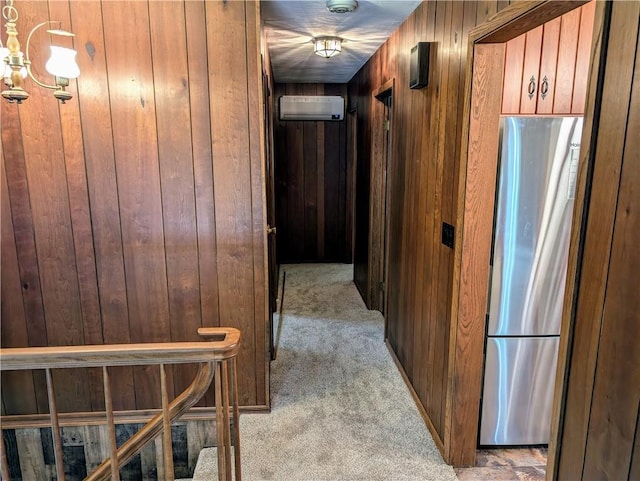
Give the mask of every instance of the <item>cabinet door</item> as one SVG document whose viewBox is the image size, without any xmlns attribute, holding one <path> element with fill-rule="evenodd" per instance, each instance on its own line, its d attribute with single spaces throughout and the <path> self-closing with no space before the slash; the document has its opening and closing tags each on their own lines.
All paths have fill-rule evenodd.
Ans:
<svg viewBox="0 0 640 481">
<path fill-rule="evenodd" d="M 543 26 L 540 26 L 526 33 L 526 38 L 521 92 L 520 111 L 521 114 L 535 114 L 540 80 L 539 76 L 542 42 Z"/>
<path fill-rule="evenodd" d="M 584 114 L 584 109 L 590 66 L 591 45 L 592 41 L 596 2 L 593 0 L 582 7 L 577 54 L 571 112 L 573 114 Z"/>
<path fill-rule="evenodd" d="M 560 33 L 561 23 L 561 18 L 557 18 L 546 23 L 543 28 L 542 51 L 540 65 L 540 84 L 538 90 L 538 97 L 536 111 L 539 114 L 549 114 L 553 113 L 553 105 L 556 80 L 556 73 Z"/>
<path fill-rule="evenodd" d="M 580 25 L 581 9 L 576 9 L 567 13 L 561 17 L 561 25 L 557 67 L 556 74 L 556 85 L 554 93 L 553 114 L 571 114 L 572 98 L 574 85 L 577 49 Z"/>
<path fill-rule="evenodd" d="M 526 34 L 523 34 L 507 42 L 505 58 L 505 69 L 503 85 L 503 92 L 502 113 L 506 115 L 516 114 L 520 114 L 520 105 L 523 67 Z"/>
</svg>

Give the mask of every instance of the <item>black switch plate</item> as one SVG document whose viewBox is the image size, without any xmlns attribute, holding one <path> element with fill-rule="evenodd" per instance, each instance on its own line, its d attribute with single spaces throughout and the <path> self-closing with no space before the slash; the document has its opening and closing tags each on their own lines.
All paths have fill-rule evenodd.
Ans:
<svg viewBox="0 0 640 481">
<path fill-rule="evenodd" d="M 441 238 L 442 244 L 449 247 L 453 249 L 454 248 L 455 230 L 455 226 L 442 222 L 442 234 Z"/>
</svg>

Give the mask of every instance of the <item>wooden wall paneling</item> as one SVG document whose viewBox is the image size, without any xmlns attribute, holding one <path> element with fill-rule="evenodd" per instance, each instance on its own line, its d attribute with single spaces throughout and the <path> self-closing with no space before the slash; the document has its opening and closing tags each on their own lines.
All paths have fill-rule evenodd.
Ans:
<svg viewBox="0 0 640 481">
<path fill-rule="evenodd" d="M 354 89 L 354 93 L 350 92 L 349 99 L 356 99 L 357 119 L 356 117 L 358 135 L 356 148 L 358 155 L 355 171 L 354 236 L 353 262 L 354 266 L 354 283 L 359 291 L 366 305 L 369 306 L 368 291 L 369 267 L 368 260 L 369 238 L 369 214 L 370 192 L 369 180 L 370 176 L 370 145 L 366 143 L 365 139 L 370 139 L 371 134 L 367 123 L 371 104 L 367 93 L 359 80 L 356 85 L 350 83 L 350 90 Z"/>
<path fill-rule="evenodd" d="M 70 201 L 65 169 L 65 163 L 58 104 L 52 97 L 50 91 L 31 85 L 30 98 L 20 107 L 20 119 L 23 130 L 24 159 L 26 170 L 41 285 L 43 303 L 46 320 L 47 341 L 49 345 L 75 345 L 84 343 L 83 324 L 73 234 L 71 227 Z M 85 411 L 91 409 L 87 371 L 64 370 L 53 373 L 60 402 L 58 406 L 61 411 Z M 47 3 L 35 1 L 21 5 L 19 24 L 27 30 L 26 25 L 34 25 L 49 15 Z M 35 58 L 46 57 L 46 35 L 39 38 L 33 37 L 30 54 Z M 48 78 L 43 65 L 36 62 L 31 66 L 36 77 Z"/>
<path fill-rule="evenodd" d="M 84 344 L 103 344 L 102 321 L 100 311 L 100 302 L 97 282 L 96 263 L 91 218 L 82 134 L 82 127 L 78 102 L 69 102 L 59 111 L 68 190 L 69 203 L 80 299 L 84 340 Z M 90 381 L 90 402 L 93 410 L 104 410 L 103 380 L 100 369 L 89 369 L 87 373 Z M 66 25 L 71 25 L 70 8 L 69 2 L 49 2 L 49 13 L 51 18 L 57 19 Z M 61 39 L 58 45 L 73 48 L 71 38 Z"/>
<path fill-rule="evenodd" d="M 1 226 L 0 237 L 2 246 L 0 259 L 2 270 L 0 278 L 2 293 L 0 333 L 2 341 L 2 347 L 16 347 L 27 346 L 29 343 L 18 261 L 5 168 L 4 154 L 0 148 L 1 165 L 0 178 L 0 216 Z M 29 414 L 37 412 L 36 394 L 31 372 L 20 372 L 2 371 L 2 408 L 3 412 L 15 414 Z"/>
<path fill-rule="evenodd" d="M 426 404 L 432 424 L 442 440 L 442 433 L 440 422 L 441 413 L 440 385 L 439 378 L 442 374 L 437 371 L 442 356 L 441 329 L 437 322 L 440 288 L 441 252 L 440 245 L 443 201 L 445 150 L 445 137 L 449 135 L 447 122 L 450 121 L 447 102 L 450 94 L 449 86 L 449 68 L 451 61 L 451 36 L 453 12 L 453 2 L 442 2 L 437 5 L 436 22 L 436 42 L 443 47 L 438 59 L 438 67 L 439 77 L 435 86 L 435 93 L 432 104 L 435 108 L 431 116 L 437 120 L 431 127 L 433 142 L 430 178 L 432 182 L 425 187 L 431 192 L 429 200 L 431 207 L 426 210 L 430 219 L 431 232 L 424 232 L 427 239 L 426 247 L 431 251 L 431 258 L 428 278 L 424 295 L 428 298 L 428 306 L 425 311 L 429 333 L 429 341 L 427 345 L 427 364 L 428 368 L 425 381 L 427 383 Z"/>
<path fill-rule="evenodd" d="M 154 88 L 158 137 L 158 157 L 160 174 L 169 310 L 170 336 L 172 341 L 198 340 L 197 330 L 202 324 L 201 320 L 194 180 L 191 137 L 189 79 L 184 73 L 188 71 L 185 20 L 185 11 L 165 2 L 149 2 L 150 35 L 153 61 Z M 174 393 L 180 393 L 188 386 L 196 371 L 195 366 L 181 365 L 173 367 L 174 377 Z M 186 52 L 176 63 L 173 57 L 176 51 Z M 183 127 L 175 130 L 176 123 Z"/>
<path fill-rule="evenodd" d="M 520 103 L 524 81 L 523 73 L 524 69 L 524 56 L 526 41 L 526 33 L 506 42 L 506 51 L 504 73 L 502 111 L 503 114 L 520 114 Z"/>
<path fill-rule="evenodd" d="M 482 0 L 478 2 L 479 4 L 477 9 L 476 24 L 479 25 L 487 20 L 497 13 L 498 9 L 498 1 L 494 0 Z"/>
<path fill-rule="evenodd" d="M 525 51 L 521 89 L 520 110 L 520 114 L 535 114 L 537 106 L 538 92 L 542 81 L 540 71 L 540 63 L 542 46 L 543 26 L 539 26 L 525 34 Z"/>
<path fill-rule="evenodd" d="M 190 98 L 187 53 L 185 14 L 184 6 L 168 2 L 149 2 L 149 17 L 151 48 L 153 59 L 153 75 L 158 143 L 158 160 L 159 166 L 168 298 L 170 337 L 173 342 L 200 340 L 196 330 L 202 326 L 198 250 L 198 243 L 192 144 Z M 173 393 L 180 393 L 190 384 L 197 371 L 194 365 L 178 365 L 172 367 L 174 378 Z"/>
<path fill-rule="evenodd" d="M 432 240 L 430 233 L 434 231 L 434 216 L 428 213 L 433 209 L 433 203 L 429 201 L 433 192 L 428 183 L 434 177 L 433 168 L 435 162 L 431 154 L 433 142 L 432 126 L 437 125 L 439 117 L 434 114 L 437 103 L 432 101 L 432 97 L 438 91 L 439 73 L 436 68 L 431 68 L 429 74 L 429 87 L 411 93 L 421 101 L 416 112 L 423 112 L 414 124 L 422 141 L 420 152 L 421 163 L 419 183 L 420 188 L 417 208 L 418 214 L 416 228 L 418 232 L 418 243 L 416 255 L 416 294 L 414 298 L 416 317 L 416 322 L 414 326 L 413 367 L 414 380 L 413 385 L 421 403 L 426 404 L 426 395 L 431 377 L 430 372 L 428 345 L 430 332 L 428 321 L 428 311 L 431 300 L 428 292 L 430 268 L 433 264 L 432 250 L 427 247 Z M 430 60 L 436 63 L 439 54 L 436 42 L 436 25 L 437 3 L 429 3 L 416 10 L 416 14 L 422 11 L 422 19 L 418 22 L 423 30 L 421 38 L 434 44 L 430 47 Z M 386 283 L 391 285 L 391 280 Z"/>
<path fill-rule="evenodd" d="M 269 328 L 267 234 L 266 230 L 267 220 L 265 157 L 264 104 L 260 47 L 260 2 L 246 2 L 247 55 L 248 97 L 249 106 L 247 111 L 249 136 L 251 183 L 251 206 L 253 245 L 253 288 L 251 292 L 254 297 L 253 349 L 255 353 L 255 405 L 269 405 L 269 375 L 268 364 L 270 360 L 269 341 L 268 334 Z M 251 115 L 251 112 L 258 112 L 258 115 Z"/>
<path fill-rule="evenodd" d="M 312 258 L 317 255 L 318 249 L 318 224 L 320 220 L 318 214 L 318 125 L 324 123 L 317 121 L 307 121 L 301 122 L 302 126 L 303 140 L 303 154 L 300 160 L 303 165 L 303 177 L 304 215 L 302 224 L 304 235 L 299 241 L 303 242 L 305 258 Z M 312 96 L 317 94 L 316 88 L 316 84 L 302 84 L 303 95 L 308 95 Z"/>
<path fill-rule="evenodd" d="M 288 216 L 289 220 L 285 234 L 287 239 L 287 251 L 290 261 L 299 261 L 303 259 L 304 253 L 304 162 L 304 121 L 287 121 L 287 142 L 288 152 L 293 153 L 293 161 L 289 161 L 290 155 L 287 161 L 288 174 L 287 179 L 287 194 Z M 288 85 L 286 91 L 287 95 L 304 95 L 303 85 L 297 85 Z"/>
<path fill-rule="evenodd" d="M 561 19 L 560 41 L 556 79 L 556 86 L 554 94 L 554 113 L 562 114 L 571 112 L 573 87 L 574 83 L 578 40 L 580 24 L 581 9 L 576 9 L 563 15 Z"/>
<path fill-rule="evenodd" d="M 624 479 L 628 477 L 633 458 L 633 453 L 640 409 L 640 350 L 638 344 L 640 337 L 640 326 L 637 315 L 640 310 L 640 298 L 635 280 L 640 267 L 640 256 L 634 246 L 640 235 L 639 201 L 640 171 L 640 137 L 631 133 L 640 131 L 640 47 L 636 44 L 635 68 L 626 124 L 627 133 L 621 163 L 621 171 L 607 280 L 606 296 L 604 300 L 602 326 L 595 377 L 594 388 L 583 475 L 584 479 Z"/>
<path fill-rule="evenodd" d="M 170 321 L 158 149 L 152 58 L 148 7 L 146 3 L 137 2 L 126 5 L 127 16 L 122 15 L 124 4 L 115 2 L 107 2 L 102 4 L 114 147 L 120 208 L 129 318 L 131 342 L 149 342 L 165 340 L 170 329 Z M 160 405 L 158 369 L 154 367 L 140 367 L 134 369 L 137 409 L 156 407 Z M 168 370 L 168 385 L 173 386 L 172 372 Z M 127 37 L 120 35 L 122 31 L 131 32 Z M 144 189 L 139 183 L 144 178 Z M 126 79 L 126 89 L 122 83 Z"/>
<path fill-rule="evenodd" d="M 443 165 L 442 189 L 440 219 L 436 219 L 437 225 L 433 237 L 439 260 L 438 287 L 436 299 L 436 314 L 434 318 L 436 338 L 436 348 L 433 381 L 435 388 L 437 402 L 433 420 L 442 438 L 444 432 L 448 361 L 451 294 L 451 288 L 453 269 L 453 250 L 441 243 L 441 235 L 442 221 L 456 226 L 456 213 L 454 209 L 453 193 L 457 187 L 456 165 L 458 165 L 461 124 L 457 106 L 461 97 L 460 85 L 465 83 L 463 75 L 467 72 L 461 68 L 461 52 L 460 43 L 467 40 L 462 35 L 464 16 L 464 4 L 460 2 L 453 2 L 453 15 L 451 28 L 449 69 L 447 82 L 448 88 L 446 100 L 447 122 L 441 126 L 444 130 L 443 146 L 444 150 L 439 156 Z"/>
<path fill-rule="evenodd" d="M 201 319 L 202 327 L 220 326 L 216 244 L 216 232 L 213 178 L 209 88 L 208 81 L 208 61 L 206 49 L 206 22 L 204 2 L 189 1 L 184 3 L 185 13 L 185 20 L 189 27 L 186 32 L 189 87 L 191 133 L 197 226 L 197 248 L 199 264 L 199 282 Z M 214 405 L 213 387 L 205 394 L 205 404 Z"/>
<path fill-rule="evenodd" d="M 276 221 L 276 225 L 279 231 L 276 243 L 277 260 L 278 264 L 282 264 L 288 253 L 287 237 L 285 234 L 288 230 L 288 168 L 286 160 L 286 152 L 288 152 L 288 137 L 285 123 L 279 120 L 279 111 L 280 97 L 286 94 L 286 84 L 276 83 L 274 86 L 274 121 L 273 125 L 274 129 L 274 170 Z"/>
<path fill-rule="evenodd" d="M 583 253 L 581 258 L 589 261 L 582 264 L 574 315 L 573 341 L 569 349 L 568 374 L 566 389 L 565 411 L 559 435 L 556 479 L 570 479 L 585 469 L 585 454 L 590 435 L 589 425 L 593 410 L 592 399 L 599 356 L 599 348 L 605 303 L 609 294 L 607 283 L 610 263 L 617 260 L 611 257 L 611 244 L 614 234 L 616 206 L 618 201 L 618 188 L 625 150 L 625 137 L 629 120 L 631 93 L 634 77 L 634 64 L 637 52 L 625 47 L 629 38 L 638 36 L 638 24 L 640 5 L 633 2 L 621 2 L 612 6 L 609 38 L 603 47 L 607 52 L 603 85 L 600 98 L 602 99 L 593 164 L 593 184 L 590 195 Z"/>
<path fill-rule="evenodd" d="M 573 94 L 571 109 L 571 114 L 584 114 L 584 109 L 586 97 L 586 88 L 587 84 L 586 80 L 589 76 L 591 47 L 593 35 L 596 1 L 593 0 L 581 7 L 581 14 L 574 81 Z"/>
<path fill-rule="evenodd" d="M 47 346 L 47 336 L 40 281 L 39 268 L 37 261 L 33 221 L 29 198 L 29 188 L 27 180 L 21 124 L 18 105 L 1 102 L 0 107 L 2 122 L 1 135 L 5 178 L 7 182 L 13 234 L 14 238 L 19 272 L 19 277 L 28 341 L 29 346 Z M 32 374 L 38 412 L 47 412 L 48 408 L 45 375 L 37 371 Z M 10 292 L 3 289 L 2 302 L 6 303 L 5 296 Z M 4 261 L 2 267 L 2 276 L 6 275 Z M 30 382 L 28 374 L 23 383 Z M 24 399 L 25 406 L 31 401 Z"/>
<path fill-rule="evenodd" d="M 372 134 L 370 183 L 371 199 L 369 209 L 370 229 L 369 240 L 369 256 L 368 261 L 369 269 L 368 290 L 367 297 L 369 301 L 368 307 L 372 309 L 381 310 L 382 306 L 380 296 L 382 279 L 380 275 L 380 268 L 384 246 L 383 238 L 384 232 L 384 194 L 383 171 L 386 158 L 386 140 L 384 110 L 384 104 L 373 96 L 371 97 Z"/>
<path fill-rule="evenodd" d="M 316 165 L 317 175 L 316 187 L 317 197 L 317 224 L 316 228 L 317 242 L 317 259 L 324 259 L 326 254 L 325 251 L 325 191 L 326 187 L 325 178 L 325 144 L 326 140 L 325 131 L 325 122 L 317 122 L 317 140 L 316 145 L 317 149 L 316 154 L 317 167 Z M 317 95 L 324 95 L 324 84 L 316 84 Z"/>
<path fill-rule="evenodd" d="M 344 259 L 344 234 L 345 210 L 344 199 L 346 187 L 345 180 L 345 156 L 346 152 L 345 121 L 338 122 L 325 122 L 324 133 L 324 141 L 325 165 L 324 169 L 325 185 L 324 201 L 325 207 L 325 260 L 341 261 Z M 344 85 L 338 84 L 325 84 L 324 89 L 325 95 L 338 95 L 346 97 L 346 89 Z"/>
<path fill-rule="evenodd" d="M 213 162 L 213 173 L 215 182 L 216 229 L 218 274 L 224 281 L 219 284 L 219 303 L 221 324 L 238 328 L 245 334 L 238 358 L 240 403 L 252 405 L 256 403 L 256 354 L 253 336 L 255 320 L 253 229 L 251 198 L 251 154 L 248 116 L 250 107 L 247 89 L 232 88 L 235 84 L 246 85 L 249 80 L 247 57 L 246 6 L 244 2 L 206 2 L 206 15 L 208 26 L 207 44 L 209 66 L 224 65 L 224 69 L 210 68 L 209 75 Z M 237 25 L 246 25 L 241 30 Z"/>
<path fill-rule="evenodd" d="M 629 469 L 628 480 L 640 479 L 640 413 L 639 413 L 636 425 L 635 436 L 635 442 L 633 448 L 631 459 L 631 465 Z"/>
<path fill-rule="evenodd" d="M 445 436 L 446 459 L 455 466 L 474 465 L 478 426 L 477 422 L 468 422 L 478 418 L 480 394 L 482 379 L 482 357 L 489 276 L 489 257 L 491 249 L 492 226 L 497 164 L 500 104 L 500 97 L 494 93 L 494 86 L 502 84 L 502 68 L 505 52 L 504 44 L 476 44 L 475 51 L 472 72 L 471 109 L 465 112 L 465 118 L 469 115 L 469 135 L 467 160 L 460 166 L 465 168 L 465 183 L 461 177 L 460 191 L 465 185 L 464 204 L 460 206 L 457 227 L 462 231 L 457 237 L 462 241 L 460 247 L 462 261 L 458 307 L 457 331 L 455 335 L 455 346 L 453 369 L 450 373 L 450 404 L 456 408 L 452 409 Z"/>
<path fill-rule="evenodd" d="M 130 343 L 128 306 L 125 277 L 120 215 L 118 198 L 110 104 L 109 99 L 102 17 L 100 4 L 96 2 L 69 2 L 71 21 L 77 41 L 79 54 L 77 58 L 82 74 L 76 81 L 78 97 L 88 101 L 76 101 L 80 110 L 84 159 L 90 206 L 92 241 L 94 251 L 99 299 L 102 336 L 105 343 Z M 114 409 L 136 409 L 132 368 L 114 368 L 113 374 L 120 381 L 112 386 Z"/>
<path fill-rule="evenodd" d="M 561 22 L 561 17 L 548 22 L 543 25 L 543 34 L 539 74 L 539 86 L 537 94 L 537 99 L 536 112 L 539 114 L 549 114 L 553 113 L 553 104 L 555 88 L 557 63 Z M 548 91 L 543 95 L 543 84 L 545 84 L 545 78 Z"/>
<path fill-rule="evenodd" d="M 354 220 L 355 210 L 356 169 L 357 157 L 357 109 L 350 110 L 351 108 L 348 103 L 350 99 L 349 93 L 347 93 L 347 110 L 345 119 L 346 123 L 345 129 L 346 147 L 346 175 L 345 182 L 346 186 L 345 201 L 346 208 L 345 229 L 345 263 L 353 263 L 354 236 L 355 230 Z M 324 137 L 324 132 L 319 126 L 318 133 L 319 139 Z M 319 167 L 319 179 L 321 173 Z"/>
</svg>

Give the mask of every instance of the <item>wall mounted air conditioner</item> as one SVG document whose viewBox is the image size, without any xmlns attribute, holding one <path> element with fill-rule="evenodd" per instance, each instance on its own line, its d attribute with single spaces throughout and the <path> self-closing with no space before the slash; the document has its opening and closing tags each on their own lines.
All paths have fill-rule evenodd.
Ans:
<svg viewBox="0 0 640 481">
<path fill-rule="evenodd" d="M 307 120 L 338 121 L 343 120 L 344 116 L 344 98 L 340 96 L 282 96 L 280 99 L 280 120 Z"/>
</svg>

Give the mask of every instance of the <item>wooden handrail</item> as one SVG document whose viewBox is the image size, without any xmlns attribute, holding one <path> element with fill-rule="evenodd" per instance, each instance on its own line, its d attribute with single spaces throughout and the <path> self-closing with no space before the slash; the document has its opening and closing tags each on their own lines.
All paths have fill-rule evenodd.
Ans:
<svg viewBox="0 0 640 481">
<path fill-rule="evenodd" d="M 0 371 L 20 370 L 115 366 L 211 362 L 229 359 L 237 354 L 239 347 L 240 332 L 233 328 L 200 328 L 197 332 L 205 338 L 216 339 L 211 341 L 166 343 L 149 343 L 44 347 L 8 348 L 0 350 Z"/>
<path fill-rule="evenodd" d="M 238 413 L 235 358 L 239 350 L 240 332 L 235 328 L 200 328 L 197 333 L 207 340 L 199 342 L 158 343 L 20 348 L 9 348 L 0 350 L 0 371 L 17 370 L 45 369 L 49 374 L 51 369 L 87 367 L 102 367 L 105 378 L 105 394 L 109 396 L 107 366 L 160 365 L 163 371 L 165 364 L 198 363 L 199 368 L 195 378 L 188 388 L 169 403 L 166 397 L 166 386 L 163 390 L 163 411 L 157 414 L 91 473 L 86 477 L 84 481 L 105 481 L 111 478 L 115 472 L 143 449 L 145 445 L 156 438 L 161 432 L 165 431 L 164 452 L 169 441 L 170 424 L 198 402 L 205 393 L 215 376 L 217 395 L 220 381 L 225 385 L 222 403 L 216 398 L 216 419 L 219 433 L 222 422 L 229 424 L 229 390 L 231 394 L 234 420 L 235 468 L 235 479 L 240 480 Z M 219 467 L 219 476 L 230 480 L 230 460 L 228 456 Z M 227 372 L 229 360 L 232 368 L 233 382 L 230 390 L 227 376 L 220 380 L 220 372 Z M 219 442 L 225 443 L 220 449 L 230 453 L 230 436 L 226 435 Z M 106 398 L 108 423 L 113 429 L 113 414 L 110 410 L 110 400 Z M 59 424 L 55 415 L 51 418 L 53 431 L 59 431 Z M 55 397 L 50 389 L 50 402 L 55 407 Z M 171 454 L 165 452 L 164 456 L 169 466 Z M 64 480 L 64 471 L 57 477 Z M 6 459 L 3 464 L 0 455 L 0 463 L 6 468 Z"/>
</svg>

